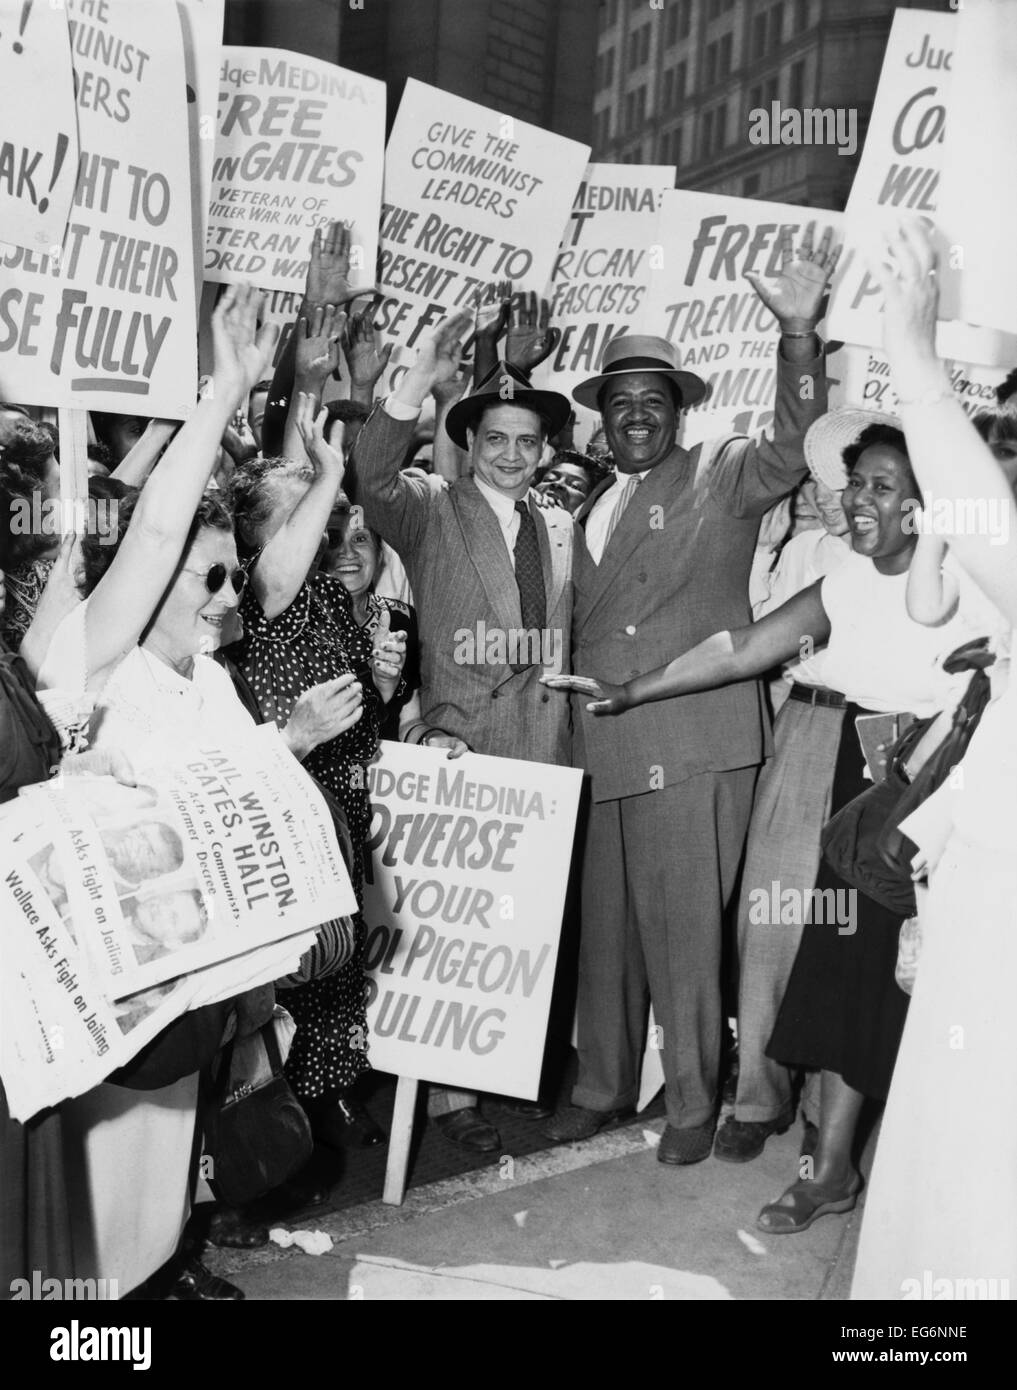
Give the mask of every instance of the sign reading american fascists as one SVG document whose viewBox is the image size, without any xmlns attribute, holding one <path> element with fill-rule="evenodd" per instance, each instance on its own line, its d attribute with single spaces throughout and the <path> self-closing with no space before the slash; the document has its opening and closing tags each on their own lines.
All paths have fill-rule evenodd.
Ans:
<svg viewBox="0 0 1017 1390">
<path fill-rule="evenodd" d="M 561 339 L 552 356 L 533 373 L 536 384 L 569 394 L 576 384 L 597 371 L 606 342 L 625 331 L 639 331 L 642 321 L 653 314 L 647 301 L 655 266 L 663 263 L 663 249 L 653 247 L 662 192 L 674 188 L 675 166 L 589 164 L 573 205 L 571 217 L 556 258 L 550 287 L 552 324 L 561 330 Z M 594 414 L 577 405 L 577 416 L 588 416 L 591 429 Z"/>
<path fill-rule="evenodd" d="M 381 758 L 368 769 L 373 813 L 364 913 L 368 926 L 365 965 L 369 979 L 369 1044 L 372 1067 L 397 1075 L 532 1099 L 537 1096 L 581 781 L 579 770 L 473 754 L 452 761 L 440 750 L 383 742 Z"/>
<path fill-rule="evenodd" d="M 839 235 L 841 214 L 753 200 L 677 190 L 664 193 L 655 241 L 664 247 L 664 264 L 655 276 L 647 330 L 668 338 L 679 348 L 682 365 L 704 377 L 711 390 L 706 400 L 683 414 L 682 446 L 687 447 L 729 433 L 754 434 L 771 425 L 776 384 L 777 323 L 744 276 L 748 271 L 766 278 L 780 271 L 782 233 L 789 227 L 797 245 L 808 222 L 815 221 L 817 239 L 828 225 Z"/>
<path fill-rule="evenodd" d="M 17 3 L 7 0 L 0 4 L 0 230 L 5 241 L 24 248 L 45 249 L 62 244 L 73 197 L 78 158 L 78 137 L 67 16 L 62 6 Z"/>
<path fill-rule="evenodd" d="M 413 348 L 419 336 L 454 311 L 470 305 L 475 292 L 495 281 L 511 280 L 516 290 L 545 292 L 560 239 L 589 158 L 589 147 L 411 79 L 407 83 L 386 151 L 378 282 L 383 294 L 375 314 L 375 325 L 399 347 Z"/>
<path fill-rule="evenodd" d="M 325 62 L 286 51 L 225 46 L 222 50 L 217 131 L 204 260 L 205 280 L 227 283 L 252 282 L 267 289 L 302 292 L 315 226 L 340 218 L 352 228 L 351 283 L 371 286 L 376 257 L 384 143 L 385 83 Z"/>
<path fill-rule="evenodd" d="M 882 344 L 882 293 L 866 262 L 879 247 L 874 239 L 891 216 L 906 213 L 933 218 L 937 227 L 941 297 L 937 346 L 941 356 L 976 363 L 1011 365 L 1017 358 L 1017 335 L 972 324 L 1000 322 L 990 314 L 964 323 L 964 280 L 979 269 L 978 249 L 994 219 L 985 217 L 981 201 L 968 190 L 965 201 L 977 203 L 980 235 L 973 242 L 955 207 L 940 208 L 941 179 L 954 183 L 971 150 L 979 147 L 1000 114 L 987 121 L 981 96 L 987 77 L 983 68 L 1009 32 L 1001 19 L 999 41 L 991 42 L 992 25 L 973 40 L 976 83 L 966 82 L 958 89 L 954 64 L 959 18 L 955 14 L 899 9 L 894 15 L 865 144 L 847 204 L 845 218 L 846 251 L 827 315 L 831 337 L 869 346 Z M 948 129 L 959 120 L 970 142 L 959 148 L 956 137 L 947 137 Z M 944 151 L 953 151 L 953 169 L 944 158 Z M 983 253 L 982 262 L 996 259 Z"/>
<path fill-rule="evenodd" d="M 152 0 L 67 0 L 80 146 L 74 202 L 59 257 L 11 247 L 0 254 L 0 378 L 8 398 L 32 404 L 182 418 L 192 409 L 196 393 L 195 320 L 186 85 L 181 28 L 176 6 Z"/>
</svg>

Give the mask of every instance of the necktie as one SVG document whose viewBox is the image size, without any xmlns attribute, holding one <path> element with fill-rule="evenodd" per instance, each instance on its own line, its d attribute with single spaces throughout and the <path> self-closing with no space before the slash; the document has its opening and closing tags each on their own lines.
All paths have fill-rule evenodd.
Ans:
<svg viewBox="0 0 1017 1390">
<path fill-rule="evenodd" d="M 613 513 L 609 521 L 601 554 L 602 559 L 606 551 L 612 537 L 641 480 L 640 475 L 634 473 L 628 477 L 621 490 L 621 494 L 617 502 Z"/>
<path fill-rule="evenodd" d="M 535 522 L 525 501 L 517 499 L 515 506 L 520 522 L 514 546 L 514 566 L 520 601 L 523 629 L 541 631 L 546 624 L 546 599 L 541 559 Z M 521 670 L 531 663 L 514 666 L 516 670 Z"/>
</svg>

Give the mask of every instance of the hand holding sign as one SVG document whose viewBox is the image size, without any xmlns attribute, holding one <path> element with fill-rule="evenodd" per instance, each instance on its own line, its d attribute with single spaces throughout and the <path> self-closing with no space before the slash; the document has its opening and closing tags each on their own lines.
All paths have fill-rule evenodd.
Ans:
<svg viewBox="0 0 1017 1390">
<path fill-rule="evenodd" d="M 827 227 L 818 246 L 813 252 L 814 222 L 807 224 L 797 256 L 794 251 L 792 230 L 788 227 L 783 228 L 781 244 L 782 260 L 781 270 L 774 280 L 766 282 L 756 273 L 746 272 L 745 276 L 766 306 L 777 319 L 782 331 L 810 332 L 822 316 L 822 304 L 829 281 L 836 268 L 842 248 L 840 244 L 831 250 L 832 230 Z"/>
</svg>

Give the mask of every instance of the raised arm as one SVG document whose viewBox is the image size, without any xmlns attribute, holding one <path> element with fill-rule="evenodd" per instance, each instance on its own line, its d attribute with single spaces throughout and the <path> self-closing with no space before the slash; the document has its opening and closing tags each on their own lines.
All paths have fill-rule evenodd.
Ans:
<svg viewBox="0 0 1017 1390">
<path fill-rule="evenodd" d="M 258 601 L 266 617 L 271 620 L 286 610 L 294 600 L 309 572 L 343 479 L 342 456 L 324 440 L 325 411 L 318 411 L 318 399 L 314 394 L 299 393 L 293 407 L 296 413 L 295 426 L 302 440 L 301 451 L 310 459 L 315 470 L 314 479 L 289 516 L 264 546 L 251 573 L 251 581 Z"/>
<path fill-rule="evenodd" d="M 142 490 L 126 534 L 111 565 L 90 598 L 86 620 L 87 676 L 92 683 L 136 645 L 171 581 L 181 557 L 191 523 L 215 463 L 220 439 L 234 411 L 260 376 L 278 333 L 276 326 L 257 327 L 262 295 L 251 286 L 228 286 L 212 315 L 214 367 L 210 386 L 155 467 Z"/>
<path fill-rule="evenodd" d="M 434 493 L 426 482 L 406 477 L 400 469 L 423 402 L 435 387 L 453 378 L 458 370 L 462 339 L 470 324 L 470 313 L 462 310 L 437 326 L 433 332 L 422 338 L 415 361 L 387 401 L 376 408 L 360 432 L 353 454 L 357 498 L 364 506 L 367 523 L 402 555 L 413 549 L 421 540 Z"/>
<path fill-rule="evenodd" d="M 925 496 L 936 496 L 938 516 L 949 513 L 955 521 L 952 529 L 944 519 L 942 529 L 959 564 L 1012 624 L 1017 624 L 1017 508 L 1006 476 L 964 412 L 936 355 L 935 337 L 938 303 L 935 250 L 926 229 L 918 220 L 905 222 L 884 239 L 882 264 L 874 268 L 882 284 L 884 296 L 884 340 L 912 467 Z M 969 525 L 969 518 L 984 501 L 1005 525 L 992 532 Z"/>
<path fill-rule="evenodd" d="M 827 227 L 817 247 L 813 249 L 814 224 L 809 222 L 796 253 L 791 228 L 784 228 L 781 245 L 782 261 L 780 272 L 770 282 L 751 272 L 745 275 L 766 307 L 775 315 L 780 333 L 776 362 L 776 388 L 772 434 L 728 446 L 711 469 L 712 491 L 729 511 L 738 516 L 758 516 L 794 488 L 806 474 L 803 440 L 808 427 L 828 409 L 824 350 L 815 330 L 822 314 L 829 281 L 837 266 L 841 247 L 832 247 L 832 231 Z"/>
<path fill-rule="evenodd" d="M 809 649 L 822 645 L 829 638 L 829 622 L 821 597 L 821 581 L 817 581 L 767 616 L 738 630 L 716 632 L 663 667 L 616 686 L 597 679 L 578 676 L 545 676 L 540 681 L 553 688 L 565 689 L 593 697 L 587 709 L 596 715 L 617 714 L 643 704 L 710 689 L 759 676 L 785 660 L 801 656 L 809 643 Z"/>
<path fill-rule="evenodd" d="M 162 452 L 168 445 L 180 427 L 179 422 L 159 419 L 150 419 L 140 438 L 110 476 L 128 485 L 139 487 L 145 482 L 158 460 Z"/>
<path fill-rule="evenodd" d="M 923 532 L 919 535 L 908 573 L 906 591 L 906 605 L 909 616 L 915 621 L 926 626 L 937 626 L 951 618 L 958 608 L 959 587 L 954 577 L 943 572 L 943 563 L 947 550 L 946 544 L 939 536 Z"/>
</svg>

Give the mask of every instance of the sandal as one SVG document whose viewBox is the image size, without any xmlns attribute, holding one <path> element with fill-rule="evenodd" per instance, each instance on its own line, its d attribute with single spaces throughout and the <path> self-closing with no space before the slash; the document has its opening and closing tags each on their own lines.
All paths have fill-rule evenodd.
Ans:
<svg viewBox="0 0 1017 1390">
<path fill-rule="evenodd" d="M 848 1213 L 855 1207 L 862 1184 L 860 1176 L 856 1174 L 848 1190 L 838 1193 L 810 1179 L 799 1179 L 788 1188 L 778 1201 L 763 1207 L 757 1219 L 757 1228 L 768 1234 L 793 1234 L 805 1231 L 823 1215 Z"/>
</svg>

